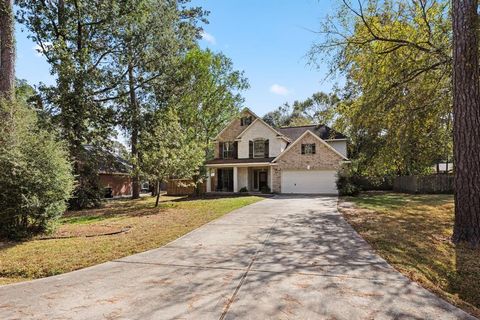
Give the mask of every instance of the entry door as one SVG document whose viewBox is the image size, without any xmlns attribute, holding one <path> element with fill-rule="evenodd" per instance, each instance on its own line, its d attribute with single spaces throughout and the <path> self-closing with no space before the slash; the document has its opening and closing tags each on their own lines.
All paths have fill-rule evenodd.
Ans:
<svg viewBox="0 0 480 320">
<path fill-rule="evenodd" d="M 268 186 L 267 181 L 267 172 L 263 171 L 264 172 L 259 172 L 259 177 L 258 175 L 259 183 L 259 189 L 262 190 L 262 188 L 263 188 Z"/>
<path fill-rule="evenodd" d="M 268 176 L 267 171 L 266 171 L 262 169 L 256 169 L 254 170 L 253 171 L 253 190 L 256 191 L 262 190 L 263 187 L 268 186 L 267 180 L 268 182 Z"/>
</svg>

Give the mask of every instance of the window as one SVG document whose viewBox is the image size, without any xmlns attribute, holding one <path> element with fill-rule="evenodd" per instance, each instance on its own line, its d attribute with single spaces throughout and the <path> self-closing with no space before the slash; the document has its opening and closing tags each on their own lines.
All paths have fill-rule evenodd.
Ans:
<svg viewBox="0 0 480 320">
<path fill-rule="evenodd" d="M 222 155 L 223 159 L 233 159 L 234 157 L 234 142 L 224 142 L 223 145 Z"/>
<path fill-rule="evenodd" d="M 264 158 L 265 156 L 265 140 L 261 139 L 256 139 L 258 140 L 254 140 L 253 145 L 253 157 L 256 158 Z"/>
<path fill-rule="evenodd" d="M 241 126 L 247 126 L 251 124 L 252 120 L 252 116 L 246 116 L 241 118 Z"/>
<path fill-rule="evenodd" d="M 301 153 L 304 154 L 315 154 L 316 152 L 315 148 L 315 144 L 302 144 L 301 147 Z"/>
</svg>

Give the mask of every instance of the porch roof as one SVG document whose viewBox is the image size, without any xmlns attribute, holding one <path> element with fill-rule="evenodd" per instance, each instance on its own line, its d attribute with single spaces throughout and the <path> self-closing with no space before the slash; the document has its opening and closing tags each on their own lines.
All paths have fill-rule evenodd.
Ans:
<svg viewBox="0 0 480 320">
<path fill-rule="evenodd" d="M 261 158 L 233 159 L 215 159 L 207 161 L 206 164 L 207 166 L 222 165 L 227 165 L 232 164 L 230 165 L 243 164 L 267 164 L 271 162 L 275 159 L 274 157 L 271 157 L 267 158 Z"/>
</svg>

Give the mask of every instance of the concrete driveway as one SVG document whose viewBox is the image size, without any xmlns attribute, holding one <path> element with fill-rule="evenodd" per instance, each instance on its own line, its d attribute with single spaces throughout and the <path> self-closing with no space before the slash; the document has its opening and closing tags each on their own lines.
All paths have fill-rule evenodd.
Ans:
<svg viewBox="0 0 480 320">
<path fill-rule="evenodd" d="M 436 319 L 475 319 L 406 279 L 375 254 L 344 220 L 336 209 L 336 198 L 322 197 L 283 197 L 279 196 L 242 208 L 200 228 L 161 248 L 67 274 L 29 282 L 0 287 L 0 319 Z"/>
</svg>

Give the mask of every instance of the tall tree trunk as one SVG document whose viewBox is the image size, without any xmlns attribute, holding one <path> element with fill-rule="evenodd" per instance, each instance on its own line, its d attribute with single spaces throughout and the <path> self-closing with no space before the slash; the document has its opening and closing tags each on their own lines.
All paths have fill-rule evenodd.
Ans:
<svg viewBox="0 0 480 320">
<path fill-rule="evenodd" d="M 139 121 L 138 101 L 136 97 L 134 76 L 134 72 L 132 63 L 130 63 L 128 67 L 129 83 L 130 98 L 131 122 L 131 153 L 133 161 L 132 170 L 133 168 L 132 187 L 132 198 L 137 200 L 140 196 L 140 188 L 138 168 L 139 155 L 138 148 Z"/>
<path fill-rule="evenodd" d="M 456 168 L 455 175 L 455 220 L 453 238 L 454 243 L 465 242 L 478 247 L 480 243 L 480 82 L 478 52 L 478 0 L 453 0 L 453 66 L 454 106 L 454 151 Z"/>
<path fill-rule="evenodd" d="M 9 100 L 14 98 L 15 70 L 15 54 L 14 31 L 13 8 L 13 0 L 0 0 L 0 96 Z"/>
</svg>

